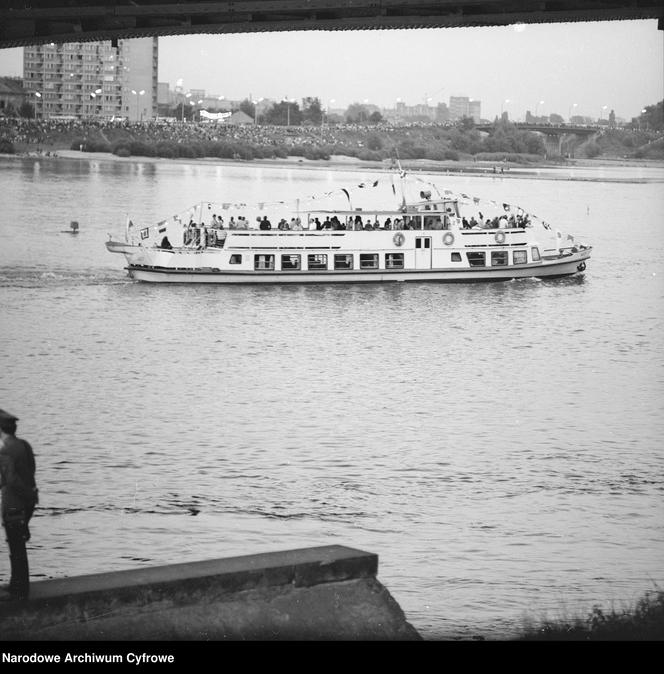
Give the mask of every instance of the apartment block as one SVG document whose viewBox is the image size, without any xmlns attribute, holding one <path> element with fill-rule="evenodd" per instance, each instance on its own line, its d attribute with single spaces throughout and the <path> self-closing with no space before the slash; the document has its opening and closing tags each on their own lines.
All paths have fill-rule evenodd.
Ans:
<svg viewBox="0 0 664 674">
<path fill-rule="evenodd" d="M 158 38 L 142 38 L 138 39 L 84 43 L 49 44 L 26 47 L 24 51 L 24 87 L 39 119 L 102 119 L 123 118 L 133 121 L 143 121 L 155 118 L 157 111 Z"/>
<path fill-rule="evenodd" d="M 477 123 L 479 123 L 481 119 L 481 101 L 470 99 L 467 97 L 457 97 L 451 96 L 449 106 L 449 117 L 451 121 L 456 121 L 461 119 L 464 117 L 470 117 Z"/>
</svg>

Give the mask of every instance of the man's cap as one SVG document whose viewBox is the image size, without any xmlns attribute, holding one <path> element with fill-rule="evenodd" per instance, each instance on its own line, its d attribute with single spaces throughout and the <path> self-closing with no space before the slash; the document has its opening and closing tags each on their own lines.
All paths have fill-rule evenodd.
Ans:
<svg viewBox="0 0 664 674">
<path fill-rule="evenodd" d="M 9 421 L 17 421 L 19 418 L 1 409 L 0 410 L 0 420 Z"/>
</svg>

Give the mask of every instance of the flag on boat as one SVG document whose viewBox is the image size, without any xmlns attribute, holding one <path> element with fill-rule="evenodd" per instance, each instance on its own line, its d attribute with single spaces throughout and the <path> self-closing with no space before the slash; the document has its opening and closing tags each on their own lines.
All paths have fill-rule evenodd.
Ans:
<svg viewBox="0 0 664 674">
<path fill-rule="evenodd" d="M 510 205 L 506 203 L 503 203 L 503 207 L 505 211 L 509 212 L 511 209 Z"/>
<path fill-rule="evenodd" d="M 130 231 L 133 227 L 133 223 L 129 218 L 127 215 L 127 219 L 125 231 L 125 241 L 128 243 L 130 239 Z"/>
</svg>

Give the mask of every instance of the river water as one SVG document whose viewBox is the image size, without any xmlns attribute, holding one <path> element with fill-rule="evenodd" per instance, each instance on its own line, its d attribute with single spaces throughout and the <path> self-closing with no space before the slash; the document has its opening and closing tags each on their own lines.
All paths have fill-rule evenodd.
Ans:
<svg viewBox="0 0 664 674">
<path fill-rule="evenodd" d="M 200 201 L 269 202 L 353 187 L 375 176 L 369 172 L 92 159 L 0 159 L 0 406 L 20 416 L 19 433 L 35 446 L 41 502 L 33 522 L 30 555 L 32 578 L 48 578 L 337 543 L 378 553 L 380 579 L 427 639 L 511 638 L 529 621 L 585 615 L 595 604 L 624 609 L 664 582 L 664 232 L 664 170 L 653 168 L 561 169 L 501 176 L 439 175 L 438 186 L 522 206 L 595 246 L 585 275 L 571 279 L 480 284 L 419 284 L 276 287 L 225 287 L 139 284 L 127 278 L 122 257 L 104 250 L 108 233 L 121 238 L 127 211 L 139 222 L 158 221 Z M 0 553 L 0 583 L 8 578 L 8 555 Z M 64 233 L 72 219 L 81 223 L 78 237 Z"/>
</svg>

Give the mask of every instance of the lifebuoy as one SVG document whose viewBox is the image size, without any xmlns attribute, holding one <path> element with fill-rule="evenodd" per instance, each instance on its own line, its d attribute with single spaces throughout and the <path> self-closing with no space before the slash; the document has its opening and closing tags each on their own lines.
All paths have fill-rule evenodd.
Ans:
<svg viewBox="0 0 664 674">
<path fill-rule="evenodd" d="M 394 234 L 393 239 L 394 244 L 399 247 L 402 246 L 405 241 L 405 236 L 402 232 L 398 232 Z"/>
<path fill-rule="evenodd" d="M 453 244 L 455 239 L 453 233 L 449 232 L 448 232 L 443 236 L 443 243 L 448 246 Z"/>
<path fill-rule="evenodd" d="M 505 233 L 501 231 L 497 231 L 495 235 L 495 239 L 496 243 L 501 244 L 505 243 L 506 236 L 505 238 Z"/>
</svg>

